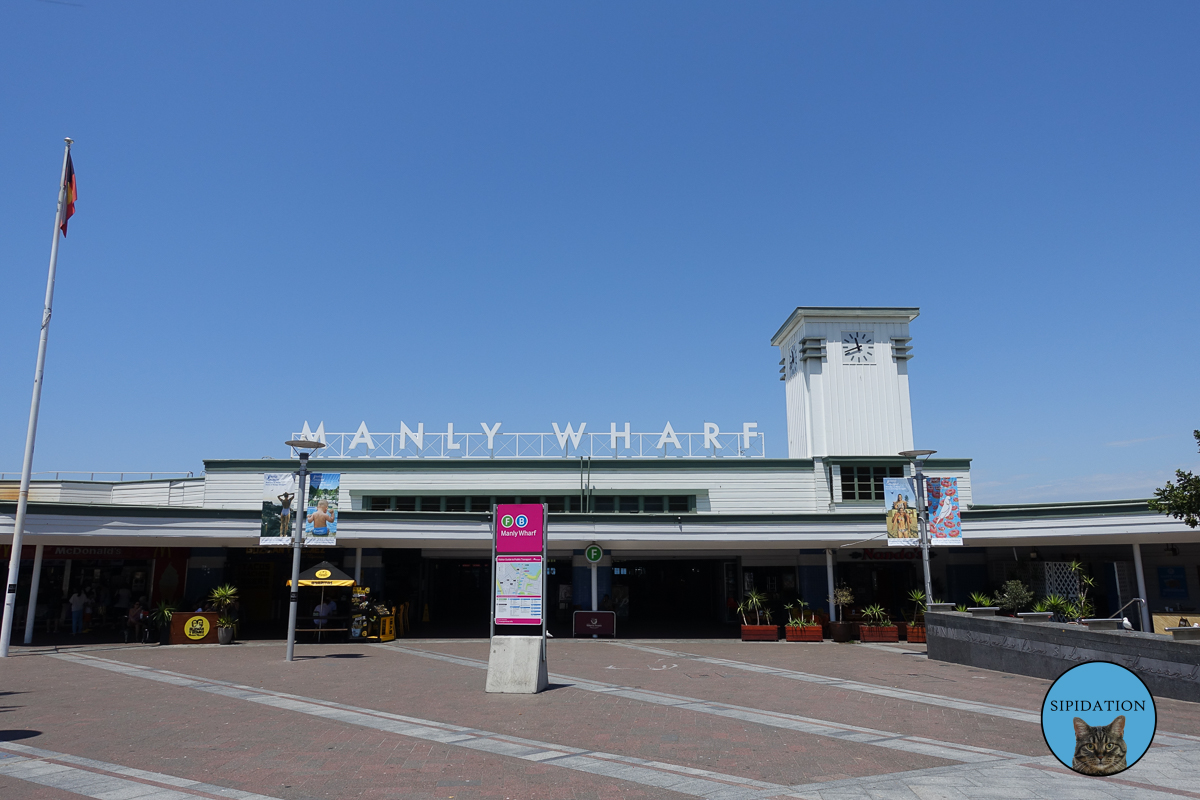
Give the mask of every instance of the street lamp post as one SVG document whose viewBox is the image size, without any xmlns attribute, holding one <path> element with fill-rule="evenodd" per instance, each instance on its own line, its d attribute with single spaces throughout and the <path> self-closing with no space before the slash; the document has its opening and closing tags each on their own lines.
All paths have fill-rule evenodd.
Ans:
<svg viewBox="0 0 1200 800">
<path fill-rule="evenodd" d="M 290 599 L 286 661 L 293 661 L 298 611 L 298 586 L 306 511 L 305 501 L 306 491 L 307 463 L 311 453 L 325 446 L 322 442 L 298 439 L 286 441 L 287 445 L 299 451 L 300 464 L 298 486 L 296 493 L 297 509 L 293 519 L 293 559 L 290 586 Z"/>
<path fill-rule="evenodd" d="M 916 485 L 919 535 L 920 546 L 922 551 L 926 604 L 934 602 L 931 579 L 929 560 L 929 550 L 930 546 L 924 485 L 922 468 L 924 459 L 938 451 L 932 450 L 911 450 L 899 452 L 899 455 L 909 458 L 914 467 Z"/>
</svg>

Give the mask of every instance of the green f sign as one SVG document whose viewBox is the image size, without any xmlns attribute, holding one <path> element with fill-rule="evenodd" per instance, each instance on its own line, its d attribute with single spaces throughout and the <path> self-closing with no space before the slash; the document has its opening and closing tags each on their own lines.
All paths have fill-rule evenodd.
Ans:
<svg viewBox="0 0 1200 800">
<path fill-rule="evenodd" d="M 585 550 L 585 557 L 588 562 L 594 564 L 602 560 L 603 556 L 603 550 L 598 544 L 591 544 Z"/>
</svg>

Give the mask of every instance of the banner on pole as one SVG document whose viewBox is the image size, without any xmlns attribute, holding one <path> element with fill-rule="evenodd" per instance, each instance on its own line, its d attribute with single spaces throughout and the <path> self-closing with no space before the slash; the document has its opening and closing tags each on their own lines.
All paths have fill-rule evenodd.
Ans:
<svg viewBox="0 0 1200 800">
<path fill-rule="evenodd" d="M 306 509 L 304 536 L 304 545 L 332 546 L 336 545 L 338 500 L 340 485 L 340 473 L 310 473 L 306 500 Z"/>
<path fill-rule="evenodd" d="M 963 545 L 961 525 L 959 496 L 956 478 L 927 478 L 926 482 L 929 519 L 928 528 L 931 546 Z"/>
<path fill-rule="evenodd" d="M 912 478 L 884 478 L 884 504 L 886 512 L 886 526 L 889 546 L 919 546 L 919 536 L 915 484 Z"/>
<path fill-rule="evenodd" d="M 261 526 L 260 531 L 260 546 L 290 545 L 292 541 L 294 512 L 297 480 L 293 473 L 264 473 Z"/>
</svg>

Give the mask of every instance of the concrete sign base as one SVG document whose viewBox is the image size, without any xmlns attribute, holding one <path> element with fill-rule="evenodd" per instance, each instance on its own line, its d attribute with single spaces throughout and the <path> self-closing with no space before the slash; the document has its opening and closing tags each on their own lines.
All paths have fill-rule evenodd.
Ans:
<svg viewBox="0 0 1200 800">
<path fill-rule="evenodd" d="M 490 693 L 519 693 L 532 694 L 545 690 L 548 686 L 548 667 L 542 656 L 542 636 L 496 636 L 492 638 L 486 684 L 486 691 Z"/>
</svg>

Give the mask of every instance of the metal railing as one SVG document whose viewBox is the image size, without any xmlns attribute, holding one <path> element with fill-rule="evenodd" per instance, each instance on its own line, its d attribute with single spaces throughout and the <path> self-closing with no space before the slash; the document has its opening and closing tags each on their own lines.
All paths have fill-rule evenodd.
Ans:
<svg viewBox="0 0 1200 800">
<path fill-rule="evenodd" d="M 193 472 L 189 471 L 143 472 L 98 472 L 76 471 L 44 471 L 31 473 L 35 479 L 39 476 L 54 476 L 51 478 L 43 477 L 42 480 L 68 480 L 112 482 L 119 482 L 141 480 L 170 479 L 194 478 Z M 21 477 L 21 472 L 0 472 L 0 481 L 11 480 L 19 481 Z M 87 477 L 66 478 L 62 476 L 89 476 Z"/>
<path fill-rule="evenodd" d="M 609 432 L 586 432 L 582 430 L 536 433 L 512 432 L 488 434 L 473 432 L 428 432 L 419 427 L 418 432 L 382 433 L 322 433 L 318 438 L 326 444 L 317 457 L 513 459 L 518 458 L 693 458 L 765 458 L 765 438 L 762 432 L 719 433 L 679 432 L 668 435 L 663 432 L 618 432 L 615 437 Z M 300 437 L 303 432 L 293 432 L 293 438 Z"/>
</svg>

